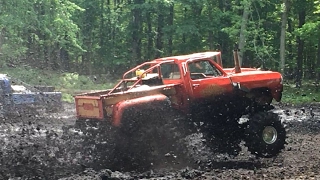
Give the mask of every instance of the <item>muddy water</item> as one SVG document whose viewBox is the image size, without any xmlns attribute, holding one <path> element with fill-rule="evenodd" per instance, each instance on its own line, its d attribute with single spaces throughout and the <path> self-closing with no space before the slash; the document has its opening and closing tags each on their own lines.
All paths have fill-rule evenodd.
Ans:
<svg viewBox="0 0 320 180">
<path fill-rule="evenodd" d="M 316 179 L 320 178 L 320 105 L 314 104 L 297 107 L 289 105 L 278 105 L 274 111 L 280 114 L 288 129 L 288 144 L 283 152 L 275 159 L 256 159 L 245 150 L 244 146 L 240 155 L 234 158 L 223 154 L 214 154 L 210 152 L 203 142 L 201 134 L 191 134 L 186 139 L 193 163 L 189 165 L 182 157 L 180 165 L 177 161 L 171 164 L 166 161 L 160 166 L 156 166 L 145 172 L 120 172 L 110 166 L 110 154 L 114 153 L 110 139 L 106 138 L 103 131 L 95 130 L 93 134 L 84 133 L 73 128 L 75 120 L 73 106 L 65 103 L 63 112 L 47 114 L 43 112 L 37 115 L 26 115 L 12 119 L 3 119 L 0 125 L 0 179 L 97 179 L 264 179 L 304 179 L 308 177 Z"/>
</svg>

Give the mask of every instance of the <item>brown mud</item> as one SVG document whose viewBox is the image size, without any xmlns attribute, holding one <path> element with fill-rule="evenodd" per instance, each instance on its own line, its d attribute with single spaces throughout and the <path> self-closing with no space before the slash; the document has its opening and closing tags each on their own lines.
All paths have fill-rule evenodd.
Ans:
<svg viewBox="0 0 320 180">
<path fill-rule="evenodd" d="M 288 129 L 288 136 L 286 148 L 278 157 L 270 159 L 257 159 L 248 153 L 245 146 L 238 157 L 232 157 L 222 154 L 212 154 L 204 144 L 201 134 L 193 134 L 185 138 L 192 163 L 187 163 L 186 157 L 177 157 L 173 154 L 167 153 L 163 155 L 163 159 L 151 165 L 150 169 L 142 172 L 128 171 L 119 171 L 111 166 L 114 152 L 114 142 L 108 131 L 93 127 L 86 132 L 82 132 L 74 128 L 75 118 L 75 111 L 72 104 L 64 104 L 64 111 L 57 113 L 38 112 L 37 114 L 26 112 L 15 118 L 2 119 L 0 125 L 0 179 L 18 180 L 23 179 L 59 179 L 63 180 L 102 179 L 149 179 L 235 179 L 320 179 L 320 104 L 308 104 L 303 106 L 277 105 L 275 110 L 282 118 Z M 130 166 L 124 162 L 123 166 Z"/>
</svg>

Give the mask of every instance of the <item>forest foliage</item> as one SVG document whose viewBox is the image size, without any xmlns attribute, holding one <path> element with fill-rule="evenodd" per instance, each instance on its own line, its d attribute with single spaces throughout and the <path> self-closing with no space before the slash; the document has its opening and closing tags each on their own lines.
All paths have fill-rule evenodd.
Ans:
<svg viewBox="0 0 320 180">
<path fill-rule="evenodd" d="M 30 66 L 62 72 L 73 72 L 90 75 L 95 74 L 118 74 L 139 63 L 159 57 L 213 50 L 222 50 L 224 66 L 233 66 L 232 53 L 235 43 L 240 43 L 242 67 L 263 67 L 283 72 L 286 78 L 297 80 L 297 86 L 301 85 L 301 79 L 310 79 L 319 80 L 320 74 L 320 0 L 285 0 L 281 1 L 271 0 L 264 1 L 254 0 L 97 0 L 93 1 L 77 0 L 13 0 L 9 1 L 0 0 L 0 66 Z"/>
</svg>

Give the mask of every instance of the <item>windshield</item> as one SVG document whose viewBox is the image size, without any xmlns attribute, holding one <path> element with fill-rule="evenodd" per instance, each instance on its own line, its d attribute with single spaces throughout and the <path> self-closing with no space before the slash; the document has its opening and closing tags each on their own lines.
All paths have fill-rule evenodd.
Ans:
<svg viewBox="0 0 320 180">
<path fill-rule="evenodd" d="M 215 77 L 224 75 L 222 73 L 222 72 L 209 62 L 209 60 L 199 60 L 201 61 L 197 61 L 189 63 L 188 66 L 191 75 L 194 74 L 203 74 L 207 76 L 213 76 Z"/>
</svg>

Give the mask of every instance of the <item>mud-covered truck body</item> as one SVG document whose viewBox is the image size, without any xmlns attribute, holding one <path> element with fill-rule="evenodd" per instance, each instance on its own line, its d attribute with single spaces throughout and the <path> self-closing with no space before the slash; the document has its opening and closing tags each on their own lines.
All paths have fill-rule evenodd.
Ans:
<svg viewBox="0 0 320 180">
<path fill-rule="evenodd" d="M 222 67 L 212 59 L 220 57 L 220 52 L 207 52 L 181 56 L 169 57 L 157 59 L 153 61 L 144 63 L 132 69 L 123 75 L 123 79 L 112 89 L 98 92 L 79 94 L 75 98 L 78 119 L 92 119 L 107 120 L 112 122 L 117 126 L 121 124 L 121 114 L 126 108 L 133 107 L 142 103 L 168 100 L 160 97 L 166 97 L 171 103 L 172 107 L 185 113 L 193 113 L 192 109 L 200 104 L 209 103 L 216 101 L 221 101 L 236 102 L 243 98 L 253 97 L 259 95 L 257 98 L 261 98 L 259 92 L 266 93 L 265 98 L 266 102 L 261 103 L 271 103 L 272 99 L 280 102 L 283 88 L 281 74 L 270 71 L 263 71 L 252 68 L 246 68 L 246 72 L 236 73 L 229 69 L 226 73 Z M 192 66 L 198 62 L 207 69 L 193 71 Z M 146 71 L 141 68 L 146 68 L 150 66 Z M 127 78 L 130 74 L 131 78 Z"/>
<path fill-rule="evenodd" d="M 284 148 L 285 136 L 285 131 L 278 116 L 270 112 L 272 99 L 280 102 L 283 88 L 281 74 L 277 72 L 260 70 L 252 68 L 246 68 L 241 71 L 237 57 L 237 51 L 235 51 L 235 68 L 222 68 L 221 52 L 206 52 L 187 55 L 160 58 L 137 66 L 124 74 L 121 80 L 113 89 L 91 93 L 86 93 L 75 96 L 75 100 L 78 122 L 87 120 L 106 122 L 110 122 L 110 126 L 121 127 L 140 120 L 142 115 L 134 121 L 133 117 L 146 112 L 149 120 L 156 119 L 160 114 L 152 114 L 157 110 L 161 112 L 160 116 L 168 113 L 168 109 L 176 111 L 183 115 L 188 115 L 188 121 L 192 120 L 192 124 L 197 124 L 204 136 L 208 145 L 214 149 L 218 149 L 217 144 L 210 141 L 221 139 L 221 143 L 238 144 L 240 140 L 245 140 L 249 150 L 260 157 L 271 157 L 276 155 Z M 239 150 L 232 145 L 223 145 L 223 149 L 232 149 L 228 153 L 237 154 Z M 249 121 L 240 124 L 239 120 L 242 115 L 249 115 Z"/>
</svg>

